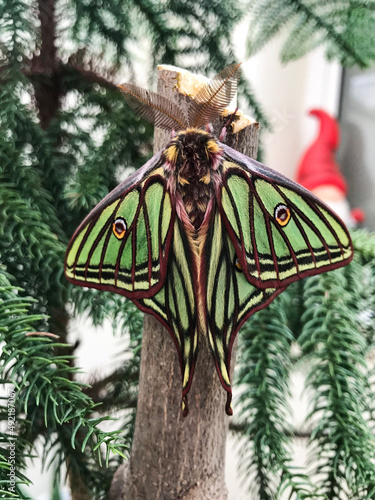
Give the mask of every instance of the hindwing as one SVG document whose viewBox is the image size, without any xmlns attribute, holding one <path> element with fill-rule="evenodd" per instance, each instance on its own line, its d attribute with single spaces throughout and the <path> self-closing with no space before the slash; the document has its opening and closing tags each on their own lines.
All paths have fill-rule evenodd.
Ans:
<svg viewBox="0 0 375 500">
<path fill-rule="evenodd" d="M 207 331 L 210 346 L 221 383 L 228 394 L 226 409 L 228 414 L 232 414 L 230 403 L 231 399 L 230 368 L 231 353 L 235 337 L 239 329 L 249 317 L 257 311 L 267 306 L 277 295 L 286 288 L 273 288 L 261 289 L 256 287 L 248 281 L 239 264 L 236 252 L 231 239 L 224 225 L 220 214 L 216 211 L 210 230 L 205 250 L 205 260 L 208 264 L 207 269 L 206 303 L 207 307 Z"/>
<path fill-rule="evenodd" d="M 175 205 L 168 190 L 160 153 L 154 157 L 141 169 L 114 190 L 100 203 L 93 209 L 76 231 L 69 244 L 66 257 L 65 272 L 68 280 L 78 285 L 113 291 L 133 299 L 153 296 L 162 287 L 166 274 L 168 253 L 172 237 L 175 214 Z"/>
<path fill-rule="evenodd" d="M 345 226 L 336 214 L 309 191 L 278 173 L 222 144 L 224 149 L 222 186 L 218 195 L 220 208 L 224 222 L 233 242 L 240 264 L 247 278 L 251 283 L 260 288 L 283 287 L 298 279 L 346 265 L 352 259 L 353 251 L 350 236 Z"/>
<path fill-rule="evenodd" d="M 197 356 L 198 342 L 197 310 L 193 279 L 193 275 L 191 252 L 181 221 L 177 217 L 174 223 L 173 240 L 169 253 L 166 279 L 163 287 L 157 294 L 149 298 L 140 299 L 134 302 L 143 311 L 152 314 L 167 328 L 171 335 L 178 351 L 182 378 L 182 408 L 185 416 L 188 412 L 187 397 L 190 388 Z"/>
</svg>

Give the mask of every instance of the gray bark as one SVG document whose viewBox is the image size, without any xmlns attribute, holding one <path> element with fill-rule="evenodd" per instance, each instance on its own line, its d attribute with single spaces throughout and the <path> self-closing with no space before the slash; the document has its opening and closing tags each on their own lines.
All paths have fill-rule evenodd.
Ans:
<svg viewBox="0 0 375 500">
<path fill-rule="evenodd" d="M 181 411 L 181 373 L 176 348 L 169 333 L 154 317 L 146 315 L 144 320 L 139 395 L 134 439 L 130 459 L 116 472 L 109 497 L 114 500 L 227 500 L 227 491 L 224 478 L 225 448 L 229 419 L 225 412 L 226 393 L 220 384 L 206 338 L 200 338 L 198 359 L 191 390 L 188 396 L 190 413 L 184 418 Z M 244 119 L 245 124 L 237 134 L 228 134 L 225 142 L 249 156 L 256 157 L 258 124 Z M 175 90 L 179 69 L 159 68 L 158 91 L 183 107 L 187 105 L 185 96 L 181 94 L 185 89 Z M 155 130 L 155 152 L 163 148 L 170 139 L 170 133 L 160 130 Z M 214 127 L 217 136 L 227 119 L 222 117 Z M 232 372 L 235 359 L 233 352 L 232 361 Z"/>
</svg>

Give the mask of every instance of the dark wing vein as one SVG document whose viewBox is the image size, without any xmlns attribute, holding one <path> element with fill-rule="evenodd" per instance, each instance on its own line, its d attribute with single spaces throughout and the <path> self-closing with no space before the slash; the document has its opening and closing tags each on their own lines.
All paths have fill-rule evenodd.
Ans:
<svg viewBox="0 0 375 500">
<path fill-rule="evenodd" d="M 153 259 L 152 256 L 152 244 L 151 239 L 152 237 L 150 228 L 149 224 L 149 220 L 146 202 L 144 200 L 143 207 L 144 220 L 146 231 L 147 239 L 146 243 L 148 248 L 148 277 L 149 285 L 151 288 L 152 272 Z"/>
<path fill-rule="evenodd" d="M 271 227 L 270 226 L 270 220 L 266 209 L 254 185 L 253 184 L 252 180 L 249 179 L 248 183 L 258 202 L 261 209 L 262 209 L 263 215 L 266 225 L 267 235 L 275 270 L 278 281 L 279 279 L 279 272 L 278 263 L 274 247 Z"/>
<path fill-rule="evenodd" d="M 261 274 L 259 258 L 258 251 L 256 243 L 254 228 L 254 194 L 251 190 L 250 193 L 252 196 L 249 195 L 249 217 L 251 225 L 250 229 L 250 233 L 252 245 L 254 260 L 255 261 L 259 279 L 261 278 Z"/>
<path fill-rule="evenodd" d="M 328 245 L 325 239 L 319 230 L 315 225 L 310 222 L 309 218 L 305 215 L 303 211 L 299 209 L 297 205 L 296 205 L 283 193 L 279 190 L 277 186 L 273 185 L 273 186 L 279 193 L 285 201 L 301 218 L 306 223 L 319 239 L 327 253 L 331 262 L 331 253 Z M 315 213 L 317 213 L 314 207 L 312 207 Z M 322 219 L 319 212 L 318 216 Z M 311 207 L 310 203 L 307 204 Z M 304 201 L 309 201 L 305 199 Z"/>
</svg>

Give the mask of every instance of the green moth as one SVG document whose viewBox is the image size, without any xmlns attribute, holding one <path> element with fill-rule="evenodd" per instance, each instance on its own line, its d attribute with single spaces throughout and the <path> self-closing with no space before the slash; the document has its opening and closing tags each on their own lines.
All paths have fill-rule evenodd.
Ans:
<svg viewBox="0 0 375 500">
<path fill-rule="evenodd" d="M 353 251 L 350 236 L 342 221 L 321 201 L 304 188 L 258 162 L 237 152 L 221 142 L 223 132 L 218 140 L 204 128 L 224 110 L 235 94 L 239 75 L 239 64 L 233 64 L 214 77 L 191 101 L 187 116 L 173 103 L 159 95 L 130 84 L 121 85 L 126 100 L 135 111 L 159 127 L 177 132 L 168 145 L 139 170 L 116 188 L 94 208 L 74 233 L 67 250 L 65 272 L 67 279 L 77 285 L 115 292 L 128 297 L 143 311 L 154 315 L 169 331 L 178 351 L 182 377 L 182 408 L 185 416 L 188 412 L 187 397 L 192 381 L 200 339 L 207 338 L 221 383 L 228 395 L 225 412 L 232 414 L 231 402 L 230 361 L 232 346 L 238 330 L 251 315 L 265 307 L 291 283 L 299 279 L 346 265 L 352 259 Z"/>
</svg>

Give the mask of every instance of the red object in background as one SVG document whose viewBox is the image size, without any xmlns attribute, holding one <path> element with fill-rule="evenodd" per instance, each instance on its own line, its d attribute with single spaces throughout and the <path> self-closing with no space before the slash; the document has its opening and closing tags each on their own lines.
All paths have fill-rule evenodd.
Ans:
<svg viewBox="0 0 375 500">
<path fill-rule="evenodd" d="M 364 223 L 365 221 L 365 214 L 363 210 L 359 208 L 355 208 L 351 210 L 351 215 L 353 219 L 356 223 L 360 225 Z"/>
<path fill-rule="evenodd" d="M 314 141 L 306 151 L 301 160 L 297 170 L 297 182 L 314 193 L 334 209 L 348 225 L 353 226 L 362 224 L 365 220 L 365 213 L 359 208 L 350 209 L 348 202 L 346 198 L 347 192 L 347 185 L 338 165 L 335 158 L 335 153 L 339 145 L 340 135 L 339 127 L 335 119 L 331 117 L 328 113 L 320 109 L 312 109 L 309 114 L 318 118 L 320 123 L 320 127 L 318 135 Z"/>
<path fill-rule="evenodd" d="M 347 186 L 345 181 L 335 160 L 335 153 L 339 144 L 339 128 L 337 122 L 327 113 L 320 109 L 312 109 L 309 114 L 317 117 L 320 122 L 320 128 L 318 136 L 312 144 L 306 151 L 299 165 L 297 172 L 297 182 L 306 188 L 312 190 L 323 185 L 334 185 L 346 195 L 347 191 Z"/>
</svg>

